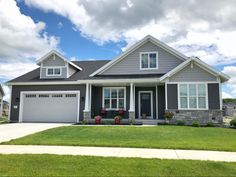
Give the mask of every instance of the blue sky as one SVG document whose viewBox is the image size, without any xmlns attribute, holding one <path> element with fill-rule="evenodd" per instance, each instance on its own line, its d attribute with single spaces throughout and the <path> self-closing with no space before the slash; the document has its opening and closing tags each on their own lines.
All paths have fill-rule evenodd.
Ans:
<svg viewBox="0 0 236 177">
<path fill-rule="evenodd" d="M 115 0 L 40 0 L 0 0 L 0 12 L 0 82 L 3 83 L 9 80 L 25 73 L 37 67 L 34 61 L 52 49 L 56 49 L 63 53 L 70 60 L 113 59 L 128 47 L 149 34 L 155 37 L 188 56 L 197 56 L 206 63 L 231 76 L 230 81 L 223 85 L 223 97 L 236 97 L 236 52 L 235 48 L 236 42 L 236 1 L 232 0 L 219 1 L 211 0 L 200 1 L 166 0 L 164 1 L 158 0 Z M 3 88 L 8 92 L 7 86 Z"/>
<path fill-rule="evenodd" d="M 53 35 L 57 36 L 60 40 L 60 44 L 59 44 L 58 48 L 62 50 L 67 58 L 71 58 L 74 57 L 78 59 L 99 59 L 97 60 L 103 59 L 107 60 L 108 59 L 112 59 L 123 51 L 120 49 L 128 44 L 124 41 L 118 42 L 113 42 L 107 43 L 101 46 L 86 38 L 80 35 L 80 31 L 75 31 L 75 26 L 67 19 L 54 13 L 50 12 L 44 12 L 36 8 L 31 8 L 25 5 L 25 2 L 20 1 L 16 4 L 19 6 L 21 13 L 31 17 L 35 22 L 42 21 L 46 22 L 46 30 L 49 35 Z"/>
</svg>

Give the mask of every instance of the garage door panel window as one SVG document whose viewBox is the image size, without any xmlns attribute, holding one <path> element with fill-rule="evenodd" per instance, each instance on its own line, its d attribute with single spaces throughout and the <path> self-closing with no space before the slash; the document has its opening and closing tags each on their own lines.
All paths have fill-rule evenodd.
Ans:
<svg viewBox="0 0 236 177">
<path fill-rule="evenodd" d="M 60 98 L 64 96 L 61 94 L 52 94 L 52 97 L 55 98 Z"/>
<path fill-rule="evenodd" d="M 105 87 L 107 88 L 103 88 L 103 107 L 106 109 L 110 110 L 125 109 L 125 95 L 126 89 L 123 87 L 113 88 L 115 87 L 109 87 L 111 88 Z"/>
<path fill-rule="evenodd" d="M 66 94 L 65 97 L 76 97 L 76 94 Z"/>
<path fill-rule="evenodd" d="M 207 89 L 206 84 L 179 84 L 179 90 L 178 88 L 179 96 L 179 109 L 206 109 L 207 107 L 207 95 L 206 97 Z"/>
<path fill-rule="evenodd" d="M 25 97 L 28 98 L 36 98 L 36 94 L 26 94 Z"/>
<path fill-rule="evenodd" d="M 49 98 L 49 94 L 39 94 L 39 98 Z"/>
</svg>

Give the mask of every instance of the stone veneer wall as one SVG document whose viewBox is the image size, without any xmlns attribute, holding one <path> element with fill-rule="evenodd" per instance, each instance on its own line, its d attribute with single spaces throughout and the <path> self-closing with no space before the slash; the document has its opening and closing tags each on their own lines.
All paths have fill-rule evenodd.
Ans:
<svg viewBox="0 0 236 177">
<path fill-rule="evenodd" d="M 198 121 L 201 125 L 205 125 L 209 122 L 211 122 L 218 125 L 222 125 L 223 123 L 223 115 L 221 110 L 166 110 L 175 114 L 171 121 L 173 123 L 177 123 L 178 120 L 184 120 L 186 123 L 186 125 L 191 125 L 193 121 Z"/>
</svg>

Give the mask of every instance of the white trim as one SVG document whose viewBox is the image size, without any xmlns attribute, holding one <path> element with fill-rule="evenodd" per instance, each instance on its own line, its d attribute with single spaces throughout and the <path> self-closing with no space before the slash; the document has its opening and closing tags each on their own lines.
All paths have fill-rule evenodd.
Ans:
<svg viewBox="0 0 236 177">
<path fill-rule="evenodd" d="M 20 100 L 19 115 L 19 122 L 23 122 L 23 110 L 24 104 L 23 106 L 24 96 L 26 94 L 69 94 L 67 93 L 73 94 L 77 94 L 78 98 L 77 119 L 76 118 L 77 123 L 79 122 L 80 106 L 80 91 L 21 91 L 20 94 Z"/>
<path fill-rule="evenodd" d="M 56 81 L 32 82 L 10 82 L 6 84 L 9 85 L 62 85 L 69 84 L 67 85 L 74 84 L 84 84 L 88 83 L 99 84 L 114 84 L 112 83 L 118 84 L 116 83 L 122 84 L 126 83 L 129 84 L 130 82 L 137 83 L 154 83 L 159 82 L 159 78 L 149 78 L 143 79 L 143 78 L 141 79 L 104 79 L 90 80 L 86 80 L 68 81 Z"/>
<path fill-rule="evenodd" d="M 130 83 L 130 105 L 129 112 L 134 112 L 135 108 L 134 103 L 135 105 L 134 99 L 135 95 L 134 97 L 134 84 L 132 83 Z"/>
<path fill-rule="evenodd" d="M 156 84 L 156 117 L 157 121 L 159 117 L 158 102 L 158 84 Z"/>
<path fill-rule="evenodd" d="M 168 98 L 167 89 L 167 84 L 169 83 L 165 82 L 165 110 L 168 110 L 168 99 L 167 96 Z"/>
<path fill-rule="evenodd" d="M 90 88 L 90 84 L 88 83 L 86 83 L 86 89 L 85 102 L 85 107 L 84 112 L 89 112 L 90 111 L 89 108 L 90 106 L 89 105 L 90 95 L 89 97 Z"/>
<path fill-rule="evenodd" d="M 159 65 L 158 60 L 159 62 L 158 57 L 158 51 L 152 51 L 148 52 L 140 52 L 139 57 L 140 70 L 158 70 Z M 150 68 L 150 54 L 156 54 L 156 68 Z M 144 54 L 148 54 L 148 68 L 142 68 L 142 55 Z"/>
<path fill-rule="evenodd" d="M 103 87 L 102 96 L 102 107 L 107 110 L 109 111 L 112 110 L 117 110 L 122 109 L 126 110 L 126 98 L 127 100 L 126 95 L 126 87 L 114 87 L 110 86 L 112 87 Z M 110 98 L 110 108 L 105 108 L 104 103 L 105 105 L 104 101 L 105 97 L 104 99 L 104 90 L 107 89 L 124 89 L 124 108 L 118 108 L 119 105 L 118 104 L 119 96 L 117 92 L 117 98 L 114 99 L 117 99 L 117 108 L 111 108 L 111 94 L 110 96 L 109 100 Z"/>
<path fill-rule="evenodd" d="M 11 106 L 12 102 L 12 86 L 9 86 L 10 93 L 9 104 L 9 108 L 8 117 L 8 121 L 10 121 L 11 115 L 11 108 L 12 104 Z"/>
<path fill-rule="evenodd" d="M 67 71 L 66 76 L 67 74 L 66 78 L 67 78 L 71 77 L 69 75 L 69 64 L 67 62 L 66 64 Z"/>
<path fill-rule="evenodd" d="M 55 55 L 59 56 L 59 58 L 60 58 L 74 67 L 80 70 L 82 70 L 82 68 L 69 61 L 61 54 L 57 51 L 55 50 L 51 50 L 50 52 L 44 55 L 44 56 L 37 60 L 37 64 L 39 65 L 40 64 L 45 60 L 48 59 L 49 56 L 52 55 L 55 57 Z"/>
<path fill-rule="evenodd" d="M 64 67 L 58 66 L 51 66 L 53 67 L 49 66 L 47 67 L 43 67 L 46 68 L 46 76 L 49 77 L 55 77 L 62 76 L 62 68 Z M 50 69 L 53 69 L 53 74 L 52 75 L 48 74 L 48 70 Z M 58 69 L 60 69 L 60 74 L 55 74 L 55 70 Z"/>
<path fill-rule="evenodd" d="M 150 97 L 151 101 L 150 99 L 151 103 L 150 101 L 151 106 L 150 104 L 151 108 L 151 116 L 150 116 L 146 118 L 153 119 L 153 91 L 140 91 L 138 92 L 139 98 L 139 103 L 138 101 L 139 107 L 139 118 L 141 119 L 142 118 L 141 113 L 141 102 L 140 104 L 141 98 L 141 93 L 150 93 L 150 96 L 151 98 Z"/>
<path fill-rule="evenodd" d="M 123 59 L 128 55 L 143 45 L 147 42 L 151 42 L 156 45 L 168 52 L 172 54 L 178 58 L 184 61 L 187 60 L 187 57 L 181 53 L 174 49 L 162 42 L 155 38 L 150 35 L 148 35 L 142 39 L 126 50 L 126 51 L 116 58 L 112 60 L 102 67 L 91 74 L 90 77 L 92 77 L 98 74 L 102 73 L 118 62 Z"/>
<path fill-rule="evenodd" d="M 92 98 L 92 85 L 90 83 L 90 90 L 88 91 L 90 91 L 89 95 L 90 93 L 89 102 L 89 108 L 91 112 L 91 108 Z"/>
<path fill-rule="evenodd" d="M 178 110 L 207 110 L 209 109 L 208 100 L 208 84 L 205 82 L 180 82 L 182 83 L 178 83 L 177 86 L 178 102 Z M 199 107 L 198 102 L 198 85 L 200 84 L 204 84 L 205 86 L 205 92 L 206 94 L 205 98 L 206 104 L 206 108 L 198 108 Z M 189 107 L 189 85 L 192 85 L 190 84 L 195 84 L 196 86 L 196 97 L 197 101 L 196 99 L 197 103 L 196 103 L 197 108 L 190 108 Z M 180 85 L 182 84 L 186 84 L 187 86 L 187 105 L 188 103 L 187 107 L 189 108 L 182 108 L 180 106 Z"/>
</svg>

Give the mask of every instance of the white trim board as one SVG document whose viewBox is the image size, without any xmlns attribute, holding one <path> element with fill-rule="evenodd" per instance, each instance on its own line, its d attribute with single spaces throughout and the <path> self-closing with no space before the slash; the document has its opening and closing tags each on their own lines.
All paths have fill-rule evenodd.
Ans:
<svg viewBox="0 0 236 177">
<path fill-rule="evenodd" d="M 27 94 L 77 94 L 78 99 L 77 114 L 76 120 L 78 124 L 79 121 L 80 111 L 80 91 L 21 91 L 20 94 L 20 99 L 19 116 L 19 122 L 23 122 L 23 110 L 24 104 L 23 106 L 24 99 L 24 95 Z"/>
<path fill-rule="evenodd" d="M 141 93 L 150 93 L 151 99 L 150 97 L 151 101 L 150 99 L 151 103 L 150 101 L 151 106 L 150 104 L 151 108 L 151 116 L 147 117 L 149 119 L 154 119 L 153 114 L 153 91 L 138 91 L 138 106 L 139 112 L 138 110 L 139 114 L 139 118 L 141 119 L 142 118 L 141 113 L 141 101 L 140 103 L 141 99 Z"/>
</svg>

